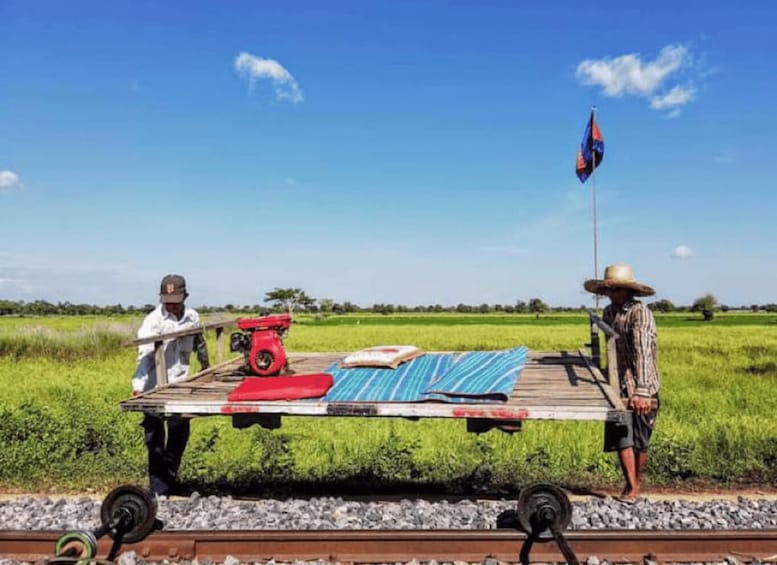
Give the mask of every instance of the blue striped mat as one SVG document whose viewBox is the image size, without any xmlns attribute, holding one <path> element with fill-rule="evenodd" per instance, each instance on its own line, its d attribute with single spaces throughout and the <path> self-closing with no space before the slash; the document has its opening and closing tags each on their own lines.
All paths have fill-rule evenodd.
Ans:
<svg viewBox="0 0 777 565">
<path fill-rule="evenodd" d="M 480 351 L 468 352 L 459 357 L 449 371 L 433 383 L 425 392 L 430 398 L 455 402 L 490 401 L 506 401 L 510 398 L 516 381 L 525 365 L 529 349 L 522 346 L 508 351 L 488 352 Z"/>
<path fill-rule="evenodd" d="M 414 402 L 432 400 L 461 403 L 505 401 L 509 398 L 526 360 L 528 349 L 523 346 L 512 350 L 487 352 L 469 352 L 461 354 L 426 354 L 401 365 L 396 369 L 374 368 L 339 368 L 339 361 L 325 371 L 333 376 L 334 384 L 322 400 L 326 402 L 355 402 L 362 401 L 385 402 Z"/>
<path fill-rule="evenodd" d="M 433 381 L 446 373 L 453 363 L 455 354 L 426 354 L 400 365 L 397 369 L 383 368 L 339 368 L 339 362 L 332 365 L 325 371 L 333 376 L 334 382 L 323 401 L 383 401 L 406 402 L 423 400 L 423 393 Z"/>
</svg>

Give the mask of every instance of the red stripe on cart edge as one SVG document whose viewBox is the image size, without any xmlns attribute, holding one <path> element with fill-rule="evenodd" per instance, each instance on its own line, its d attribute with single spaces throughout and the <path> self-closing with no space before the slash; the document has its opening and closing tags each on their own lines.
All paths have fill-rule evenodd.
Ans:
<svg viewBox="0 0 777 565">
<path fill-rule="evenodd" d="M 457 418 L 486 418 L 495 419 L 518 420 L 529 419 L 529 412 L 525 409 L 514 410 L 501 408 L 496 409 L 492 408 L 483 408 L 463 407 L 461 408 L 454 408 L 452 412 L 453 416 Z"/>
<path fill-rule="evenodd" d="M 253 406 L 230 405 L 226 405 L 221 408 L 221 414 L 229 415 L 230 414 L 255 413 L 260 413 L 260 408 Z"/>
</svg>

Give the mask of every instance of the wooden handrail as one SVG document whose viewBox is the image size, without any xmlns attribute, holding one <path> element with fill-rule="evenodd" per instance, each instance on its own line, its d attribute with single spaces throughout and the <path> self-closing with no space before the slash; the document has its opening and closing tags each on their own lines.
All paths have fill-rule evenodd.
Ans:
<svg viewBox="0 0 777 565">
<path fill-rule="evenodd" d="M 233 319 L 203 324 L 190 329 L 142 338 L 123 343 L 122 345 L 127 347 L 132 346 L 136 347 L 141 345 L 154 343 L 154 355 L 157 378 L 157 387 L 168 385 L 167 378 L 167 369 L 164 354 L 164 342 L 173 339 L 201 334 L 210 329 L 215 329 L 217 342 L 216 363 L 220 363 L 223 359 L 223 336 L 225 328 L 235 326 L 238 321 Z"/>
<path fill-rule="evenodd" d="M 605 334 L 608 338 L 615 337 L 616 339 L 620 337 L 618 333 L 608 324 L 601 319 L 597 314 L 592 311 L 588 311 L 590 319 L 592 323 L 597 325 Z"/>
<path fill-rule="evenodd" d="M 601 352 L 599 330 L 598 326 L 591 320 L 590 327 L 590 342 L 586 344 L 591 350 L 591 356 L 593 364 L 599 369 L 601 369 Z"/>
<path fill-rule="evenodd" d="M 133 340 L 122 343 L 123 347 L 136 347 L 140 345 L 151 343 L 200 334 L 210 329 L 223 330 L 225 328 L 236 325 L 237 320 L 224 320 L 226 321 L 212 322 L 206 324 L 202 324 L 196 327 L 190 329 L 167 333 Z"/>
<path fill-rule="evenodd" d="M 618 363 L 616 345 L 616 340 L 620 337 L 617 333 L 612 337 L 608 338 L 606 343 L 607 357 L 607 377 L 610 387 L 615 388 L 619 382 Z"/>
<path fill-rule="evenodd" d="M 615 390 L 619 382 L 616 342 L 621 336 L 608 324 L 601 319 L 595 312 L 588 310 L 591 323 L 591 339 L 592 357 L 595 365 L 601 369 L 601 363 L 599 337 L 597 328 L 602 330 L 606 337 L 607 381 L 611 389 Z"/>
</svg>

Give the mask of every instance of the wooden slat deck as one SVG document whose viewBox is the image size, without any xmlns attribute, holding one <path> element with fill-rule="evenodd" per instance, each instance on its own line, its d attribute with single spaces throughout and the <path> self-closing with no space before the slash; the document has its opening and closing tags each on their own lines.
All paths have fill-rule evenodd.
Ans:
<svg viewBox="0 0 777 565">
<path fill-rule="evenodd" d="M 253 401 L 227 402 L 227 396 L 244 377 L 239 370 L 243 364 L 242 358 L 231 360 L 192 376 L 186 381 L 161 387 L 122 402 L 121 409 L 163 415 L 183 415 L 191 417 L 213 415 L 236 415 L 359 416 L 419 418 L 423 417 L 480 419 L 502 421 L 545 420 L 580 420 L 623 421 L 626 414 L 623 404 L 612 391 L 603 375 L 582 352 L 556 351 L 552 352 L 530 352 L 527 364 L 517 382 L 509 401 L 502 403 L 465 403 L 425 402 L 409 403 L 387 402 L 346 402 L 330 403 L 313 400 L 287 401 Z M 321 372 L 347 354 L 343 353 L 289 353 L 290 373 L 300 374 Z"/>
</svg>

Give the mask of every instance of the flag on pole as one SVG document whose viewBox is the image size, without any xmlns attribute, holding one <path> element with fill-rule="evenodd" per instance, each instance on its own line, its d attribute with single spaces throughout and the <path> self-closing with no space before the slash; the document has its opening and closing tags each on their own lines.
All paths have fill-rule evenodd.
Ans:
<svg viewBox="0 0 777 565">
<path fill-rule="evenodd" d="M 599 166 L 603 160 L 604 154 L 604 140 L 596 122 L 594 110 L 592 111 L 582 139 L 580 151 L 578 152 L 576 164 L 576 174 L 583 184 L 593 172 L 595 168 Z"/>
</svg>

